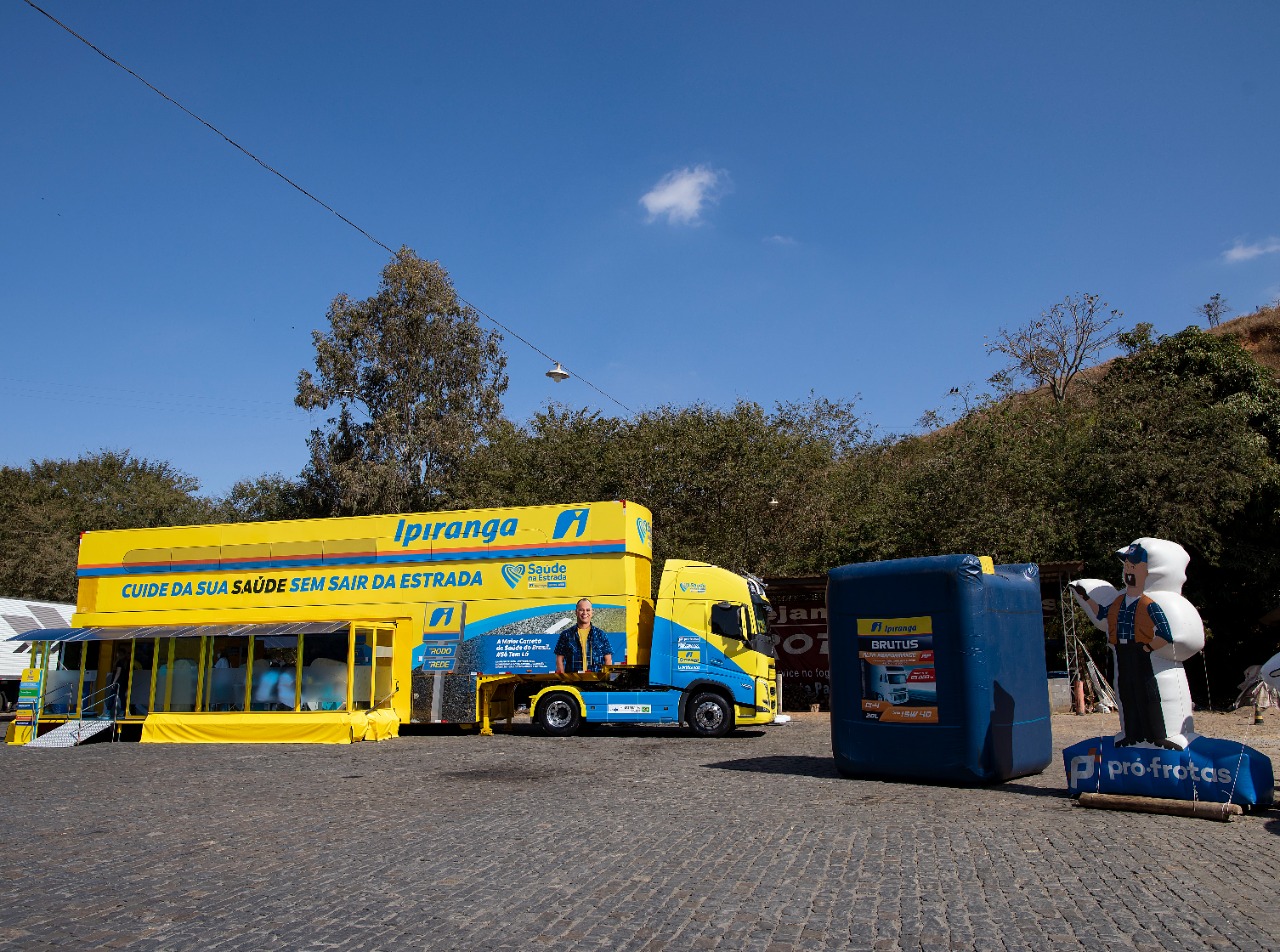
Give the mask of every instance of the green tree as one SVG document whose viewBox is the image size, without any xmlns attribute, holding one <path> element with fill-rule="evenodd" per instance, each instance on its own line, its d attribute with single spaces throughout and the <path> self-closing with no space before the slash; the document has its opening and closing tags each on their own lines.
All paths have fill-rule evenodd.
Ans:
<svg viewBox="0 0 1280 952">
<path fill-rule="evenodd" d="M 1270 459 L 1265 438 L 1251 427 L 1248 417 L 1234 401 L 1215 400 L 1205 380 L 1135 380 L 1133 374 L 1123 374 L 1124 384 L 1114 378 L 1100 387 L 1100 396 L 1110 411 L 1094 420 L 1088 452 L 1081 457 L 1078 486 L 1083 497 L 1090 500 L 1090 519 L 1081 541 L 1087 553 L 1107 552 L 1141 534 L 1173 539 L 1207 559 L 1216 560 L 1230 543 L 1224 531 L 1256 494 L 1260 485 L 1274 478 L 1274 461 Z"/>
<path fill-rule="evenodd" d="M 505 421 L 491 429 L 484 445 L 457 470 L 450 488 L 450 505 L 461 508 L 506 505 L 514 506 L 556 504 L 625 497 L 625 484 L 619 451 L 625 442 L 627 425 L 623 420 L 592 411 L 553 404 L 537 412 L 524 426 Z"/>
<path fill-rule="evenodd" d="M 319 514 L 313 510 L 316 502 L 309 498 L 306 487 L 300 480 L 288 478 L 277 472 L 253 478 L 237 481 L 225 495 L 212 501 L 215 516 L 219 521 L 234 522 L 251 522 L 304 518 Z"/>
<path fill-rule="evenodd" d="M 1262 630 L 1258 619 L 1280 602 L 1280 388 L 1269 373 L 1230 335 L 1208 334 L 1196 328 L 1158 339 L 1145 324 L 1119 340 L 1127 352 L 1061 404 L 1033 392 L 979 404 L 950 425 L 922 436 L 890 441 L 876 451 L 860 454 L 847 463 L 864 489 L 855 509 L 865 528 L 832 563 L 962 552 L 993 555 L 998 561 L 1087 561 L 1085 574 L 1116 580 L 1115 549 L 1139 536 L 1154 535 L 1181 542 L 1193 556 L 1186 594 L 1199 608 L 1213 635 L 1208 653 L 1216 682 L 1211 695 L 1220 700 L 1246 664 L 1262 661 L 1276 648 L 1275 632 Z M 1192 684 L 1204 702 L 1203 682 L 1196 676 Z"/>
<path fill-rule="evenodd" d="M 626 497 L 645 503 L 655 514 L 655 557 L 701 558 L 736 570 L 764 574 L 808 574 L 824 570 L 840 545 L 840 508 L 835 501 L 839 459 L 864 437 L 851 404 L 812 399 L 801 404 L 780 404 L 770 413 L 754 402 L 741 401 L 729 410 L 701 406 L 660 408 L 638 416 L 629 426 L 624 458 Z"/>
<path fill-rule="evenodd" d="M 57 601 L 76 600 L 76 568 L 80 534 L 87 531 L 201 523 L 209 520 L 213 511 L 208 501 L 196 495 L 199 482 L 164 462 L 135 458 L 127 451 L 104 451 L 74 460 L 42 460 L 23 468 L 9 467 L 0 468 L 0 496 L 6 503 L 0 510 L 0 592 L 8 596 Z"/>
<path fill-rule="evenodd" d="M 1139 322 L 1131 330 L 1123 331 L 1117 335 L 1117 342 L 1126 356 L 1130 356 L 1147 347 L 1151 346 L 1155 343 L 1154 326 L 1151 322 Z"/>
<path fill-rule="evenodd" d="M 1151 535 L 1179 541 L 1192 557 L 1185 594 L 1199 609 L 1211 634 L 1205 662 L 1214 678 L 1213 699 L 1222 700 L 1245 666 L 1263 661 L 1276 649 L 1275 632 L 1263 631 L 1258 619 L 1280 603 L 1280 451 L 1280 391 L 1268 370 L 1256 362 L 1233 335 L 1215 335 L 1191 326 L 1180 333 L 1164 337 L 1113 363 L 1097 387 L 1097 407 L 1075 485 L 1089 503 L 1089 519 L 1081 531 L 1081 550 L 1093 574 L 1112 579 L 1117 570 L 1112 550 L 1138 536 Z"/>
<path fill-rule="evenodd" d="M 705 559 L 732 569 L 761 573 L 771 571 L 769 555 L 779 555 L 772 526 L 778 514 L 768 505 L 780 487 L 776 474 L 783 448 L 779 433 L 771 427 L 768 416 L 758 404 L 741 401 L 728 411 L 701 405 L 683 408 L 665 407 L 639 415 L 629 427 L 626 454 L 627 496 L 643 503 L 654 512 L 655 556 Z"/>
<path fill-rule="evenodd" d="M 1252 358 L 1232 335 L 1212 335 L 1190 326 L 1114 362 L 1096 389 L 1099 412 L 1093 420 L 1088 452 L 1081 465 L 1082 488 L 1092 500 L 1094 542 L 1088 546 L 1097 552 L 1139 535 L 1161 535 L 1178 541 L 1210 565 L 1229 564 L 1235 559 L 1241 534 L 1280 529 L 1280 512 L 1270 507 L 1280 480 L 1280 392 L 1269 372 Z M 1233 571 L 1277 577 L 1274 544 L 1271 558 L 1256 566 L 1237 565 Z"/>
<path fill-rule="evenodd" d="M 445 269 L 402 247 L 382 272 L 379 291 L 359 302 L 341 293 L 328 310 L 329 330 L 313 332 L 316 371 L 299 373 L 295 404 L 306 410 L 337 408 L 337 412 L 309 437 L 310 460 L 302 475 L 305 488 L 321 512 L 337 515 L 438 508 L 445 500 L 454 471 L 481 446 L 487 433 L 500 420 L 502 395 L 508 385 L 500 334 L 482 329 L 478 312 L 459 299 Z"/>
<path fill-rule="evenodd" d="M 1051 561 L 1068 557 L 1074 546 L 1076 511 L 1069 492 L 1080 442 L 1078 409 L 1020 394 L 1004 401 L 978 406 L 946 428 L 921 436 L 901 440 L 856 465 L 872 465 L 880 471 L 873 479 L 877 489 L 870 502 L 875 515 L 874 552 L 878 559 L 961 553 L 989 555 L 1001 562 Z"/>
<path fill-rule="evenodd" d="M 655 568 L 668 556 L 700 558 L 733 568 L 760 573 L 808 573 L 824 571 L 850 531 L 834 498 L 841 489 L 839 459 L 859 451 L 868 438 L 851 404 L 812 397 L 804 402 L 778 405 L 771 413 L 754 403 L 740 402 L 729 410 L 703 406 L 658 408 L 627 420 L 555 406 L 538 413 L 524 426 L 508 424 L 495 430 L 485 446 L 460 471 L 451 497 L 463 505 L 533 505 L 617 498 L 638 501 L 654 512 Z"/>
</svg>

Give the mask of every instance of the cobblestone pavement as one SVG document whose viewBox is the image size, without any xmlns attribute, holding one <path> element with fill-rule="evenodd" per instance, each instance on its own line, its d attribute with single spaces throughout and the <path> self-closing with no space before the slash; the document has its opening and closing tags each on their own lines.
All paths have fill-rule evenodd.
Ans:
<svg viewBox="0 0 1280 952">
<path fill-rule="evenodd" d="M 804 714 L 791 723 L 708 742 L 670 731 L 608 731 L 563 740 L 539 736 L 526 726 L 493 738 L 435 733 L 349 747 L 92 745 L 67 751 L 0 748 L 7 791 L 0 834 L 5 863 L 0 879 L 0 948 L 282 949 L 699 950 L 1276 949 L 1280 944 L 1280 812 L 1263 812 L 1229 823 L 1079 809 L 1066 799 L 1060 757 L 1041 775 L 979 790 L 842 779 L 831 764 L 827 715 Z M 1198 720 L 1202 733 L 1244 739 L 1280 763 L 1280 715 L 1257 729 L 1243 713 Z M 1116 727 L 1112 717 L 1055 717 L 1057 747 Z"/>
</svg>

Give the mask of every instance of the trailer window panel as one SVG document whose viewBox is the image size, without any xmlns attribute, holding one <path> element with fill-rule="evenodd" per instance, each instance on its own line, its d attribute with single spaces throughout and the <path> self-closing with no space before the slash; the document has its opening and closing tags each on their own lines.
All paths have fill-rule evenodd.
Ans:
<svg viewBox="0 0 1280 952">
<path fill-rule="evenodd" d="M 224 637 L 210 638 L 211 646 L 206 655 L 206 666 L 202 709 L 209 712 L 243 712 L 245 707 L 246 677 L 248 671 L 249 641 L 247 637 Z"/>
<path fill-rule="evenodd" d="M 115 717 L 125 714 L 128 687 L 131 676 L 131 661 L 133 642 L 128 639 L 102 643 L 99 656 L 101 662 L 106 662 L 99 667 L 98 683 L 103 686 L 96 694 L 91 711 L 94 716 Z"/>
<path fill-rule="evenodd" d="M 373 663 L 375 634 L 373 627 L 353 627 L 353 672 L 352 695 L 354 710 L 368 710 L 373 704 Z"/>
<path fill-rule="evenodd" d="M 350 634 L 345 630 L 338 634 L 309 634 L 303 636 L 300 656 L 301 664 L 301 709 L 311 711 L 339 711 L 347 709 L 348 684 L 348 663 L 350 644 Z"/>
<path fill-rule="evenodd" d="M 195 712 L 198 689 L 202 639 L 176 638 L 161 639 L 160 646 L 160 656 L 163 662 L 156 675 L 156 709 L 171 712 Z"/>
<path fill-rule="evenodd" d="M 83 645 L 79 643 L 62 643 L 54 647 L 55 660 L 53 668 L 47 672 L 45 680 L 43 713 L 52 716 L 72 714 L 77 710 L 79 700 L 77 693 L 80 680 L 80 673 L 83 657 Z"/>
<path fill-rule="evenodd" d="M 251 665 L 252 697 L 251 711 L 297 711 L 297 686 L 298 635 L 279 635 L 275 636 L 261 636 L 254 638 Z"/>
<path fill-rule="evenodd" d="M 157 639 L 140 639 L 135 641 L 130 678 L 128 709 L 129 715 L 144 716 L 152 709 L 152 697 L 155 672 L 155 660 L 157 648 Z"/>
<path fill-rule="evenodd" d="M 374 683 L 372 707 L 385 707 L 390 706 L 395 689 L 393 678 L 393 663 L 394 653 L 393 644 L 394 628 L 377 628 L 375 632 L 374 661 Z"/>
</svg>

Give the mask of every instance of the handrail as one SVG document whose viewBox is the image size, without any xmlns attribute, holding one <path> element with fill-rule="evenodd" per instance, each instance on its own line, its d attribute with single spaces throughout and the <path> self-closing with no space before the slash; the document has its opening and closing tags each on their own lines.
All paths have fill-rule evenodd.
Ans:
<svg viewBox="0 0 1280 952">
<path fill-rule="evenodd" d="M 114 682 L 86 695 L 83 699 L 81 708 L 82 712 L 87 708 L 91 708 L 97 705 L 100 701 L 104 701 L 109 698 L 118 698 L 120 693 L 119 689 L 121 685 L 117 682 Z M 114 712 L 117 705 L 112 705 L 112 711 Z"/>
<path fill-rule="evenodd" d="M 40 702 L 40 709 L 42 713 L 46 713 L 45 709 L 51 699 L 57 698 L 60 694 L 67 693 L 70 697 L 74 697 L 74 690 L 78 684 L 71 683 L 67 683 L 51 690 L 47 690 L 42 694 Z"/>
<path fill-rule="evenodd" d="M 42 715 L 46 713 L 45 709 L 51 697 L 55 697 L 62 692 L 70 690 L 72 685 L 68 683 L 56 688 L 51 691 L 43 690 L 33 713 L 30 738 L 34 739 L 37 735 L 38 727 Z"/>
<path fill-rule="evenodd" d="M 112 741 L 114 742 L 118 733 L 118 713 L 122 684 L 117 680 L 86 696 L 82 701 L 80 712 L 81 719 L 110 720 L 112 727 Z M 96 706 L 101 701 L 106 716 L 94 715 L 86 716 L 85 711 Z M 107 699 L 116 702 L 110 704 L 108 709 Z"/>
<path fill-rule="evenodd" d="M 395 696 L 400 691 L 400 686 L 397 679 L 391 691 L 382 697 L 375 700 L 371 708 L 373 710 L 381 709 L 382 705 Z"/>
<path fill-rule="evenodd" d="M 112 726 L 112 741 L 115 741 L 119 731 L 118 722 L 118 704 L 108 705 L 104 702 L 109 698 L 119 698 L 121 685 L 117 681 L 81 697 L 79 704 L 75 709 L 57 713 L 46 710 L 50 701 L 66 693 L 73 700 L 75 696 L 74 691 L 80 684 L 68 683 L 46 692 L 42 695 L 36 718 L 37 724 L 40 715 L 65 716 L 79 721 L 108 719 Z M 105 716 L 86 714 L 101 701 L 106 712 Z"/>
</svg>

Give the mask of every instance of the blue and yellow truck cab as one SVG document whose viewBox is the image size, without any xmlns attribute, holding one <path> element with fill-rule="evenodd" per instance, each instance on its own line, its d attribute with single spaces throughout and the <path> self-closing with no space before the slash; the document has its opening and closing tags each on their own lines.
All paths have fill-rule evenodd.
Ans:
<svg viewBox="0 0 1280 952">
<path fill-rule="evenodd" d="M 580 684 L 553 684 L 543 687 L 530 702 L 534 718 L 549 733 L 573 733 L 581 722 L 682 723 L 701 736 L 721 736 L 739 725 L 771 724 L 778 712 L 779 688 L 776 667 L 767 630 L 768 604 L 759 581 L 704 563 L 672 559 L 665 563 L 651 624 L 641 624 L 632 663 L 604 678 Z"/>
<path fill-rule="evenodd" d="M 42 629 L 19 636 L 33 642 L 19 717 L 9 726 L 9 743 L 23 743 L 67 723 L 106 720 L 151 742 L 345 742 L 394 736 L 403 723 L 453 723 L 490 729 L 491 720 L 510 719 L 527 698 L 533 719 L 551 734 L 571 734 L 585 723 L 685 724 L 697 734 L 717 737 L 738 725 L 770 723 L 776 716 L 779 693 L 762 587 L 752 579 L 702 563 L 668 559 L 655 602 L 651 595 L 652 521 L 647 508 L 615 500 L 574 505 L 90 532 L 81 539 L 77 609 L 70 629 Z M 593 602 L 597 652 L 566 673 L 557 673 L 557 656 L 576 632 L 575 605 L 584 596 Z"/>
</svg>

